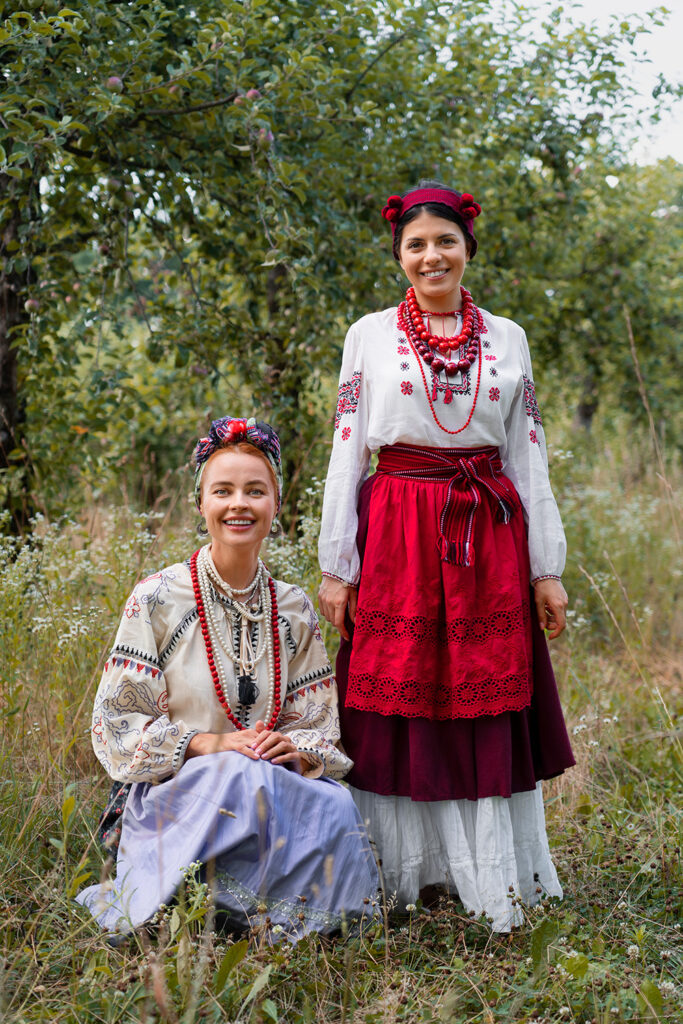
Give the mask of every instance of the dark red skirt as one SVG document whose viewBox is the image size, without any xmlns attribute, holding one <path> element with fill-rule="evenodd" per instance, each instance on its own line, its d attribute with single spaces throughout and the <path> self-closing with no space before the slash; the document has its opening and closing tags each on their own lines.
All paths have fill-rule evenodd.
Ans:
<svg viewBox="0 0 683 1024">
<path fill-rule="evenodd" d="M 438 558 L 433 566 L 434 524 L 425 519 L 425 502 L 439 512 L 444 494 L 437 484 L 390 477 L 376 473 L 360 488 L 358 546 L 363 565 L 359 591 L 358 628 L 350 643 L 342 640 L 337 660 L 342 741 L 355 766 L 346 780 L 355 787 L 384 795 L 408 796 L 415 800 L 475 799 L 535 789 L 537 781 L 554 777 L 575 763 L 564 722 L 545 638 L 538 625 L 528 573 L 528 552 L 520 502 L 515 492 L 510 523 L 495 522 L 495 501 L 483 500 L 477 510 L 474 565 L 451 565 Z M 422 679 L 423 687 L 411 690 L 421 701 L 417 714 L 414 700 L 396 704 L 397 694 L 386 684 L 388 664 L 408 681 Z M 509 701 L 500 713 L 471 713 L 464 667 L 473 667 L 477 703 Z M 399 619 L 378 621 L 392 609 L 405 616 L 406 587 L 414 614 L 406 634 Z M 436 624 L 423 614 L 423 629 L 413 624 L 428 607 L 435 608 L 435 592 L 447 609 Z M 415 509 L 423 522 L 422 536 L 409 526 Z M 492 634 L 487 624 L 499 609 L 498 621 L 508 624 Z M 457 716 L 457 700 L 464 699 L 465 715 Z M 484 623 L 478 634 L 464 622 Z M 524 679 L 516 694 L 510 681 Z M 421 566 L 428 548 L 429 566 Z M 372 642 L 372 622 L 379 627 Z M 451 695 L 444 703 L 444 684 Z M 364 710 L 373 703 L 382 710 Z"/>
</svg>

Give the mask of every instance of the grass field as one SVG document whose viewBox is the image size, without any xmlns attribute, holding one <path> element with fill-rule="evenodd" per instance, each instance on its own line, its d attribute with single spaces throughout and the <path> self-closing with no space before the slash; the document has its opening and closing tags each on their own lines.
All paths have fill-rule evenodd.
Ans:
<svg viewBox="0 0 683 1024">
<path fill-rule="evenodd" d="M 142 934 L 121 948 L 111 948 L 72 896 L 103 868 L 93 831 L 109 786 L 90 749 L 89 718 L 101 666 L 128 591 L 139 576 L 190 553 L 197 542 L 185 501 L 166 501 L 173 515 L 136 516 L 127 509 L 102 508 L 78 522 L 38 523 L 30 541 L 4 542 L 0 567 L 0 714 L 3 720 L 0 775 L 2 947 L 0 953 L 0 1011 L 5 1022 L 310 1022 L 591 1022 L 682 1021 L 683 967 L 681 668 L 675 640 L 680 634 L 680 545 L 673 500 L 681 471 L 673 458 L 657 461 L 649 439 L 613 431 L 577 451 L 552 451 L 552 474 L 567 529 L 571 557 L 565 581 L 572 600 L 571 627 L 552 650 L 578 765 L 545 788 L 549 835 L 566 899 L 529 910 L 527 924 L 509 936 L 492 935 L 483 924 L 463 916 L 457 902 L 444 902 L 429 915 L 419 906 L 406 918 L 378 922 L 361 938 L 265 948 L 256 928 L 247 945 L 217 933 L 203 889 L 191 881 L 183 899 L 153 936 Z M 274 572 L 305 579 L 310 593 L 317 588 L 314 551 L 318 488 L 303 497 L 308 516 L 302 540 L 277 542 L 269 554 Z"/>
</svg>

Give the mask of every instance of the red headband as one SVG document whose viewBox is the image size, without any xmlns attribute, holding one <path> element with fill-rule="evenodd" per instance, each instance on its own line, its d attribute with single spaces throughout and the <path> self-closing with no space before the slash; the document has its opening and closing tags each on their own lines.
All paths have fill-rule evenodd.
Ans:
<svg viewBox="0 0 683 1024">
<path fill-rule="evenodd" d="M 459 217 L 466 231 L 473 243 L 471 257 L 476 252 L 477 244 L 473 229 L 473 221 L 481 212 L 481 207 L 468 192 L 462 194 L 450 189 L 422 188 L 409 192 L 404 196 L 394 195 L 390 196 L 382 211 L 382 216 L 391 223 L 392 235 L 394 238 L 398 222 L 409 209 L 417 205 L 423 205 L 430 202 L 439 203 L 452 209 Z"/>
</svg>

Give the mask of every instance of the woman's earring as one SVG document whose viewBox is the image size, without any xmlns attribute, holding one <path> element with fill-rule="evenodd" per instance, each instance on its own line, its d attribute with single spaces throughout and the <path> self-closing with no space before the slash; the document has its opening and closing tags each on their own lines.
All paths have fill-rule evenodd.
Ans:
<svg viewBox="0 0 683 1024">
<path fill-rule="evenodd" d="M 197 526 L 197 533 L 200 537 L 204 537 L 208 535 L 208 531 L 204 517 L 203 516 Z"/>
<path fill-rule="evenodd" d="M 276 515 L 271 524 L 270 533 L 271 536 L 277 536 L 280 532 L 280 525 Z"/>
</svg>

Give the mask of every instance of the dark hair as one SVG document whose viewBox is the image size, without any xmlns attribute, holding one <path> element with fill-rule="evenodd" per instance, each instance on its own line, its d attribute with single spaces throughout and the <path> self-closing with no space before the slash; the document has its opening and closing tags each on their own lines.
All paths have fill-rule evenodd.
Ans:
<svg viewBox="0 0 683 1024">
<path fill-rule="evenodd" d="M 433 216 L 449 220 L 456 224 L 461 230 L 464 236 L 468 255 L 471 259 L 472 240 L 461 217 L 452 209 L 445 204 L 430 201 L 412 207 L 398 220 L 393 240 L 392 251 L 395 260 L 399 263 L 399 255 L 403 229 L 423 212 L 427 213 Z M 409 195 L 413 192 L 428 188 L 450 190 L 450 187 L 435 179 L 420 179 L 417 185 L 406 191 L 403 196 Z"/>
</svg>

